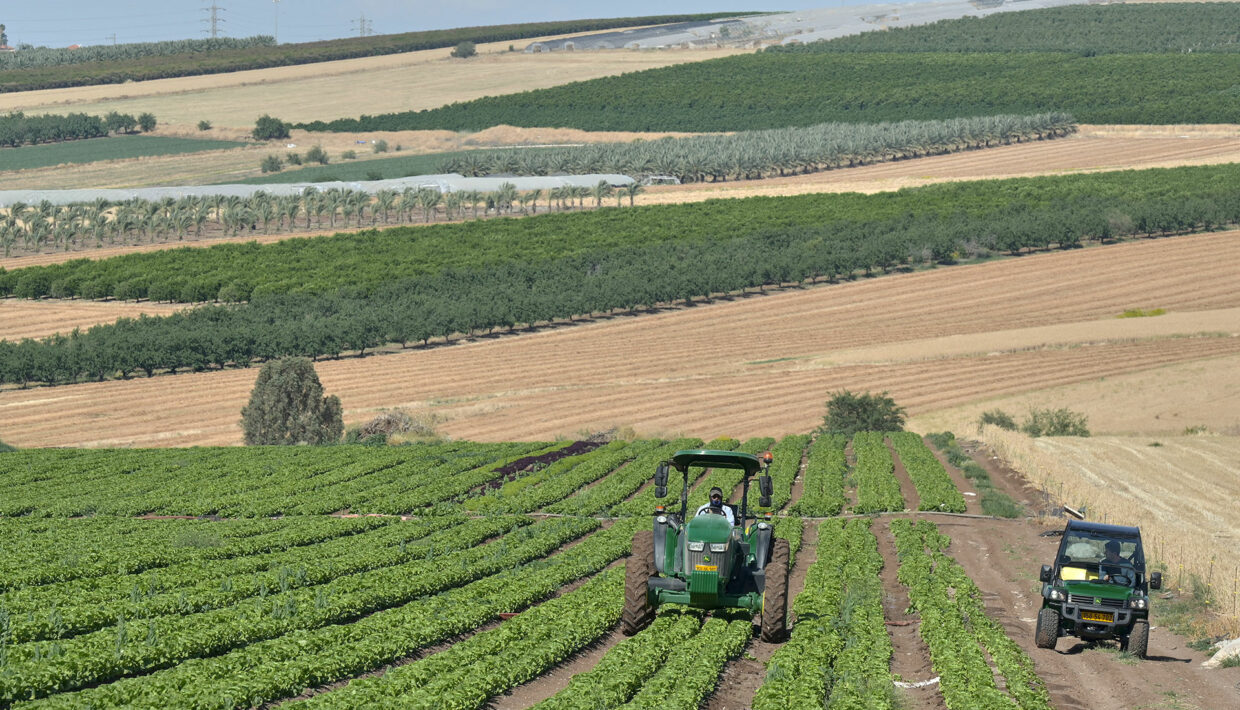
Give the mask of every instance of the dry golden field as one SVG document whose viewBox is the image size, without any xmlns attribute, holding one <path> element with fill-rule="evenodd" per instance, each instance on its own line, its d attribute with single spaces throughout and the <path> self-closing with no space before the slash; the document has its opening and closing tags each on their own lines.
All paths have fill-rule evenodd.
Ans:
<svg viewBox="0 0 1240 710">
<path fill-rule="evenodd" d="M 820 420 L 824 399 L 835 389 L 888 391 L 914 415 L 1047 388 L 1157 370 L 1171 365 L 1240 358 L 1240 291 L 1234 288 L 1234 261 L 1240 257 L 1240 233 L 1228 232 L 1130 243 L 933 270 L 749 297 L 637 317 L 618 316 L 531 334 L 475 339 L 468 343 L 318 364 L 326 389 L 342 398 L 348 424 L 368 420 L 378 409 L 401 406 L 439 415 L 445 435 L 484 440 L 540 439 L 630 424 L 640 433 L 749 436 L 808 431 Z M 18 446 L 196 445 L 240 443 L 237 421 L 257 373 L 257 368 L 2 392 L 6 441 Z M 1116 320 L 1122 310 L 1157 306 L 1170 311 L 1165 317 Z"/>
<path fill-rule="evenodd" d="M 1240 609 L 1240 524 L 1235 513 L 1235 502 L 1240 496 L 1240 436 L 1108 437 L 1056 437 L 1035 439 L 989 426 L 981 437 L 995 452 L 1026 476 L 1032 483 L 1068 505 L 1088 507 L 1089 519 L 1140 526 L 1150 548 L 1146 553 L 1168 566 L 1164 574 L 1171 585 L 1192 589 L 1192 576 L 1208 589 L 1218 612 L 1235 618 Z"/>
<path fill-rule="evenodd" d="M 180 304 L 141 302 L 92 301 L 47 299 L 36 301 L 17 299 L 2 299 L 0 303 L 0 338 L 13 341 L 25 338 L 39 338 L 58 333 L 67 333 L 76 328 L 86 329 L 99 323 L 112 322 L 121 317 L 137 318 L 141 314 L 153 315 L 167 315 L 183 308 Z"/>
<path fill-rule="evenodd" d="M 291 122 L 322 120 L 433 108 L 452 102 L 554 86 L 575 81 L 749 52 L 735 49 L 615 50 L 541 53 L 507 52 L 509 42 L 478 45 L 479 55 L 467 60 L 452 59 L 448 48 L 295 66 L 130 83 L 34 91 L 5 95 L 6 109 L 35 113 L 85 112 L 98 115 L 112 110 L 133 114 L 150 111 L 166 129 L 198 132 L 194 128 L 200 120 L 209 120 L 216 128 L 216 135 L 237 137 L 248 134 L 257 118 L 266 113 Z M 514 43 L 520 49 L 535 40 Z"/>
</svg>

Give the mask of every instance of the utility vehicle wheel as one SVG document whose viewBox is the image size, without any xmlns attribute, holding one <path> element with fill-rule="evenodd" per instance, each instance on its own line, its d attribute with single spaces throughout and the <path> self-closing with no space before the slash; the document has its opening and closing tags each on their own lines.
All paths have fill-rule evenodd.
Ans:
<svg viewBox="0 0 1240 710">
<path fill-rule="evenodd" d="M 632 551 L 626 561 L 625 592 L 624 606 L 621 618 L 622 633 L 629 636 L 636 634 L 651 623 L 655 615 L 655 608 L 648 598 L 648 581 L 655 573 L 653 541 L 653 530 L 646 529 L 635 532 L 632 544 Z"/>
<path fill-rule="evenodd" d="M 785 638 L 787 631 L 787 594 L 790 552 L 789 541 L 778 538 L 774 540 L 772 555 L 765 567 L 765 582 L 760 638 L 765 642 L 779 642 Z"/>
<path fill-rule="evenodd" d="M 1138 620 L 1134 624 L 1131 632 L 1127 640 L 1126 647 L 1127 652 L 1134 656 L 1142 659 L 1146 658 L 1148 647 L 1149 626 L 1148 621 Z"/>
<path fill-rule="evenodd" d="M 1051 608 L 1044 608 L 1038 613 L 1035 637 L 1036 646 L 1040 648 L 1054 649 L 1057 643 L 1060 620 L 1058 612 Z"/>
</svg>

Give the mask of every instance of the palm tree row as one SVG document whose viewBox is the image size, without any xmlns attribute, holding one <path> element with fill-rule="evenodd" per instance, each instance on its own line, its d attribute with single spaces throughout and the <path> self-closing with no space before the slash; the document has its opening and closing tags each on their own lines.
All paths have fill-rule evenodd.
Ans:
<svg viewBox="0 0 1240 710">
<path fill-rule="evenodd" d="M 261 191 L 247 197 L 217 195 L 206 197 L 165 198 L 157 201 L 138 199 L 116 203 L 105 200 L 57 206 L 46 200 L 32 205 L 17 202 L 0 214 L 0 244 L 7 259 L 16 247 L 27 253 L 33 252 L 183 240 L 187 237 L 202 238 L 206 229 L 212 236 L 238 236 L 244 234 L 274 234 L 324 229 L 375 227 L 383 225 L 467 219 L 585 208 L 588 196 L 594 198 L 594 207 L 602 207 L 603 200 L 616 194 L 605 181 L 593 187 L 569 186 L 520 192 L 513 183 L 502 183 L 497 191 L 459 191 L 442 193 L 434 189 L 381 190 L 376 193 L 334 188 L 322 191 L 310 187 L 300 195 L 275 196 Z M 631 207 L 642 186 L 635 184 L 621 189 L 617 198 L 627 197 Z"/>
<path fill-rule="evenodd" d="M 531 151 L 474 151 L 443 161 L 440 170 L 471 176 L 494 174 L 538 175 L 579 174 L 597 172 L 638 176 L 671 175 L 683 182 L 737 180 L 810 173 L 834 168 L 931 155 L 1066 135 L 1076 130 L 1073 117 L 1063 113 L 1047 113 L 1029 116 L 1007 115 L 940 120 L 869 124 L 828 123 L 811 126 L 619 143 L 606 143 Z"/>
</svg>

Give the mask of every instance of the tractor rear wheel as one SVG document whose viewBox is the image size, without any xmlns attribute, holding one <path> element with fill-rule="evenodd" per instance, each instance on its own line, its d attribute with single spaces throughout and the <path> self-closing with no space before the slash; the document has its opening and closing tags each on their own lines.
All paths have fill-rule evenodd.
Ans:
<svg viewBox="0 0 1240 710">
<path fill-rule="evenodd" d="M 775 538 L 773 546 L 772 555 L 765 567 L 765 583 L 760 637 L 763 642 L 778 642 L 783 640 L 787 634 L 788 566 L 790 555 L 789 541 L 781 538 Z"/>
<path fill-rule="evenodd" d="M 635 531 L 632 543 L 632 550 L 626 562 L 625 587 L 625 597 L 621 620 L 622 632 L 628 636 L 632 636 L 648 626 L 654 620 L 655 608 L 648 597 L 648 580 L 655 574 L 653 536 L 653 531 L 649 529 Z"/>
<path fill-rule="evenodd" d="M 1040 648 L 1054 649 L 1057 643 L 1060 621 L 1058 612 L 1054 608 L 1047 607 L 1040 610 L 1038 615 L 1035 636 L 1035 645 Z"/>
</svg>

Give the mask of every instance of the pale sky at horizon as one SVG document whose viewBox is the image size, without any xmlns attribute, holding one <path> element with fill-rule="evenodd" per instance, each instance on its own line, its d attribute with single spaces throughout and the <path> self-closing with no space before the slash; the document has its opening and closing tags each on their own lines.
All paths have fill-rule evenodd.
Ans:
<svg viewBox="0 0 1240 710">
<path fill-rule="evenodd" d="M 636 0 L 627 3 L 553 0 L 514 2 L 510 0 L 459 0 L 442 2 L 383 0 L 216 0 L 221 36 L 240 37 L 277 34 L 280 43 L 313 41 L 358 35 L 363 14 L 373 34 L 386 34 L 424 30 L 525 22 L 747 10 L 769 12 L 863 4 L 868 0 L 679 0 L 673 3 Z M 44 2 L 6 2 L 0 6 L 0 24 L 5 24 L 9 44 L 27 43 L 36 46 L 63 47 L 73 44 L 92 45 L 116 43 L 140 42 L 207 37 L 210 0 L 119 0 L 107 4 L 82 0 L 48 0 Z"/>
</svg>

